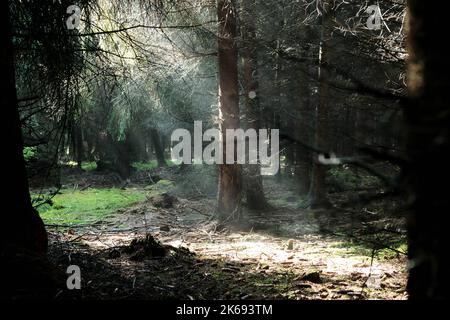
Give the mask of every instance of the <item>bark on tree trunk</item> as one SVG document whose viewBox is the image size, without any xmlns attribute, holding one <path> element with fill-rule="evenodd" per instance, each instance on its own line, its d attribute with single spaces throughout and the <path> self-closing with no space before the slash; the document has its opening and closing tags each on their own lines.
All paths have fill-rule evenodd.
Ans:
<svg viewBox="0 0 450 320">
<path fill-rule="evenodd" d="M 152 143 L 155 153 L 158 165 L 158 167 L 166 167 L 167 165 L 166 161 L 165 160 L 164 150 L 162 146 L 161 140 L 157 130 L 155 129 L 150 129 L 150 133 L 152 141 Z"/>
<path fill-rule="evenodd" d="M 47 250 L 47 234 L 43 223 L 37 212 L 32 206 L 30 198 L 28 181 L 23 154 L 23 144 L 20 120 L 18 109 L 12 37 L 9 12 L 9 1 L 2 1 L 0 9 L 0 41 L 1 45 L 0 52 L 0 75 L 4 78 L 2 94 L 0 96 L 0 105 L 5 120 L 3 124 L 4 132 L 3 137 L 7 137 L 8 143 L 3 146 L 5 166 L 11 174 L 3 177 L 3 183 L 6 187 L 3 192 L 3 196 L 11 206 L 11 210 L 4 212 L 2 219 L 2 230 L 0 234 L 0 248 L 2 253 L 9 247 L 21 247 L 39 253 L 45 254 Z"/>
<path fill-rule="evenodd" d="M 315 145 L 316 149 L 326 152 L 328 151 L 327 138 L 328 106 L 328 76 L 327 67 L 328 41 L 331 34 L 330 23 L 330 14 L 332 9 L 330 3 L 324 0 L 321 21 L 322 19 L 321 43 L 319 57 L 319 74 L 318 78 L 319 84 L 319 99 L 316 112 Z M 310 197 L 310 204 L 311 208 L 317 208 L 330 206 L 329 205 L 325 183 L 327 168 L 317 161 L 317 157 L 313 163 L 313 168 L 311 186 L 309 197 Z"/>
<path fill-rule="evenodd" d="M 77 163 L 77 167 L 81 170 L 82 162 L 85 158 L 84 153 L 85 153 L 84 149 L 82 132 L 81 125 L 78 120 L 77 122 L 72 124 L 71 127 L 71 135 L 73 154 L 74 159 Z"/>
<path fill-rule="evenodd" d="M 242 26 L 243 52 L 242 56 L 243 64 L 244 91 L 245 97 L 247 126 L 251 129 L 255 129 L 258 134 L 260 127 L 259 115 L 260 111 L 260 105 L 258 75 L 257 53 L 255 44 L 256 36 L 253 14 L 250 10 L 249 5 L 250 0 L 243 0 L 241 8 L 242 14 Z M 264 194 L 260 163 L 253 165 L 246 165 L 244 178 L 245 182 L 246 190 L 247 205 L 250 209 L 257 210 L 262 210 L 268 207 L 268 204 Z"/>
<path fill-rule="evenodd" d="M 239 127 L 239 107 L 238 84 L 238 69 L 237 65 L 238 55 L 237 48 L 235 40 L 236 36 L 236 7 L 233 0 L 218 0 L 218 18 L 219 24 L 218 47 L 218 62 L 219 74 L 221 122 L 222 140 L 224 144 L 223 153 L 223 159 L 226 160 L 226 129 L 235 129 Z M 241 197 L 241 166 L 237 164 L 224 164 L 219 166 L 218 206 L 219 222 L 239 220 Z"/>
<path fill-rule="evenodd" d="M 127 138 L 123 141 L 116 142 L 117 158 L 116 160 L 117 170 L 119 174 L 122 179 L 127 179 L 130 177 L 132 168 L 131 166 L 130 153 L 130 144 L 127 136 Z"/>
<path fill-rule="evenodd" d="M 312 164 L 312 156 L 310 151 L 306 146 L 311 145 L 311 138 L 310 129 L 307 125 L 309 122 L 307 117 L 310 113 L 310 100 L 309 95 L 311 94 L 307 80 L 307 65 L 302 67 L 299 78 L 300 82 L 299 114 L 300 120 L 295 129 L 296 138 L 300 143 L 295 143 L 295 159 L 296 163 L 295 170 L 295 174 L 298 186 L 298 193 L 301 195 L 305 195 L 310 191 Z"/>
<path fill-rule="evenodd" d="M 410 0 L 408 4 L 409 16 L 409 27 L 408 48 L 409 52 L 408 73 L 408 83 L 410 98 L 404 110 L 408 127 L 408 150 L 410 163 L 405 172 L 412 200 L 411 212 L 409 218 L 409 247 L 408 252 L 411 266 L 409 274 L 408 291 L 410 299 L 450 299 L 450 283 L 448 251 L 450 244 L 450 238 L 448 234 L 450 203 L 447 185 L 450 180 L 450 136 L 449 131 L 450 115 L 449 111 L 450 99 L 450 60 L 446 53 L 446 41 L 441 38 L 436 39 L 432 36 L 439 30 L 439 36 L 449 31 L 447 14 L 445 10 L 437 10 L 434 6 L 424 1 Z"/>
</svg>

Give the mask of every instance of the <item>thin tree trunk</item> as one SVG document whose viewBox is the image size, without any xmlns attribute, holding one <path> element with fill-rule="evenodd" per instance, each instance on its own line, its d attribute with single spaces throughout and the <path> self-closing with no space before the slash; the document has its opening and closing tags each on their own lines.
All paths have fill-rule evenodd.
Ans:
<svg viewBox="0 0 450 320">
<path fill-rule="evenodd" d="M 311 141 L 311 130 L 306 126 L 310 123 L 308 117 L 310 113 L 310 100 L 309 95 L 311 94 L 307 80 L 307 66 L 302 66 L 305 70 L 301 69 L 299 78 L 300 80 L 300 86 L 299 91 L 300 95 L 299 100 L 299 114 L 300 122 L 295 129 L 296 138 L 300 143 L 295 143 L 295 160 L 296 164 L 295 169 L 295 175 L 298 187 L 298 193 L 301 195 L 307 195 L 310 189 L 312 165 L 312 156 L 310 151 L 306 146 L 310 145 Z"/>
<path fill-rule="evenodd" d="M 318 77 L 319 85 L 319 99 L 316 111 L 315 144 L 316 149 L 326 152 L 328 151 L 327 138 L 328 108 L 328 75 L 327 68 L 328 43 L 330 35 L 330 20 L 331 6 L 328 1 L 324 1 L 321 20 L 322 20 L 321 42 L 319 57 L 319 73 Z M 309 197 L 310 197 L 310 204 L 311 208 L 327 207 L 329 204 L 325 182 L 327 170 L 327 168 L 316 159 L 313 164 L 313 168 L 311 186 Z"/>
<path fill-rule="evenodd" d="M 275 99 L 274 103 L 276 107 L 271 116 L 270 121 L 270 128 L 276 128 L 281 129 L 281 113 L 282 89 L 280 85 L 280 75 L 282 68 L 282 63 L 279 52 L 281 49 L 281 41 L 278 39 L 276 42 L 276 47 L 275 64 L 274 85 L 276 89 L 275 92 Z M 281 160 L 278 163 L 278 169 L 275 175 L 278 179 L 281 179 Z M 283 6 L 278 3 L 277 6 L 281 13 L 281 16 L 283 16 Z M 284 20 L 280 19 L 280 28 L 283 28 L 284 24 Z M 284 151 L 280 151 L 280 160 L 281 158 L 281 153 Z"/>
<path fill-rule="evenodd" d="M 447 44 L 445 39 L 433 37 L 439 29 L 439 36 L 449 31 L 447 14 L 445 10 L 438 10 L 430 3 L 423 1 L 409 0 L 409 42 L 408 83 L 410 98 L 404 110 L 408 127 L 408 149 L 410 164 L 405 170 L 412 201 L 408 227 L 409 233 L 409 250 L 410 268 L 408 286 L 409 299 L 450 299 L 450 263 L 448 257 L 448 250 L 450 246 L 450 238 L 448 232 L 449 224 L 450 200 L 447 186 L 450 180 L 450 136 L 449 131 L 450 115 L 449 111 L 450 101 L 450 60 L 447 55 Z"/>
<path fill-rule="evenodd" d="M 248 0 L 243 0 L 241 8 L 242 14 L 242 24 L 243 50 L 242 59 L 243 61 L 244 89 L 246 108 L 246 116 L 248 128 L 254 129 L 259 133 L 260 125 L 259 117 L 260 109 L 260 105 L 258 75 L 257 53 L 255 44 L 256 38 L 256 34 L 253 13 L 250 12 L 249 3 L 254 1 Z M 268 204 L 264 194 L 263 183 L 261 173 L 261 167 L 258 158 L 258 164 L 254 165 L 246 165 L 245 172 L 245 178 L 247 205 L 250 209 L 257 210 L 262 210 L 268 207 Z"/>
<path fill-rule="evenodd" d="M 218 7 L 219 34 L 218 41 L 218 65 L 219 71 L 220 103 L 222 140 L 224 144 L 223 153 L 223 159 L 226 160 L 226 129 L 237 129 L 239 126 L 239 107 L 238 84 L 238 65 L 237 67 L 238 54 L 235 40 L 236 36 L 236 7 L 233 0 L 218 0 Z M 224 164 L 219 166 L 218 207 L 219 220 L 222 222 L 235 220 L 239 220 L 241 197 L 241 166 L 236 164 Z"/>
<path fill-rule="evenodd" d="M 85 157 L 85 153 L 83 141 L 83 136 L 81 127 L 80 120 L 78 120 L 78 123 L 74 124 L 74 144 L 75 148 L 74 148 L 76 160 L 78 168 L 80 168 L 81 170 L 82 162 Z"/>
</svg>

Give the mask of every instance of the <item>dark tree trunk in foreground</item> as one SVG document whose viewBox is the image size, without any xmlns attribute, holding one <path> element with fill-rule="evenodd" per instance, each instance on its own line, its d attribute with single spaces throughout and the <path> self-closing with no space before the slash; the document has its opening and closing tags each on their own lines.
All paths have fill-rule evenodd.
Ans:
<svg viewBox="0 0 450 320">
<path fill-rule="evenodd" d="M 23 144 L 16 92 L 13 48 L 9 15 L 9 1 L 2 1 L 0 9 L 0 75 L 3 79 L 3 89 L 0 97 L 3 120 L 4 136 L 9 143 L 3 144 L 3 158 L 5 162 L 5 167 L 10 174 L 4 176 L 2 182 L 4 186 L 3 197 L 9 204 L 10 210 L 4 210 L 2 217 L 1 244 L 2 253 L 7 246 L 19 246 L 35 252 L 45 253 L 47 249 L 47 237 L 44 225 L 38 214 L 31 204 L 27 176 L 23 154 Z"/>
<path fill-rule="evenodd" d="M 15 299 L 26 298 L 49 299 L 55 296 L 57 289 L 56 273 L 45 257 L 47 250 L 47 234 L 43 222 L 36 211 L 32 206 L 29 193 L 27 176 L 23 154 L 23 145 L 15 82 L 15 76 L 14 59 L 9 12 L 9 1 L 2 1 L 0 5 L 0 75 L 3 79 L 3 89 L 0 98 L 0 105 L 4 122 L 2 136 L 6 138 L 7 143 L 2 146 L 4 165 L 9 174 L 3 176 L 3 197 L 6 210 L 2 211 L 0 239 L 0 271 L 2 278 L 0 289 L 0 299 Z"/>
<path fill-rule="evenodd" d="M 221 128 L 224 145 L 223 155 L 224 163 L 226 159 L 226 150 L 225 146 L 226 136 L 226 129 L 235 129 L 239 127 L 239 107 L 238 84 L 238 68 L 237 64 L 238 56 L 236 44 L 235 40 L 236 36 L 236 8 L 232 0 L 218 0 L 218 16 L 219 26 L 218 49 L 219 82 L 220 90 L 220 109 L 222 119 Z M 236 220 L 239 218 L 241 190 L 241 166 L 237 164 L 224 164 L 219 166 L 218 208 L 219 218 L 222 222 Z"/>
<path fill-rule="evenodd" d="M 164 150 L 160 137 L 157 130 L 155 129 L 150 129 L 150 133 L 152 141 L 152 143 L 155 153 L 158 165 L 158 167 L 163 167 L 167 166 L 167 164 L 165 160 Z"/>
<path fill-rule="evenodd" d="M 446 40 L 434 38 L 435 33 L 442 35 L 449 30 L 446 10 L 437 10 L 432 4 L 418 0 L 409 0 L 409 49 L 408 82 L 410 98 L 405 110 L 405 114 L 408 127 L 408 148 L 410 164 L 405 171 L 408 179 L 409 191 L 413 196 L 412 210 L 409 221 L 409 257 L 411 266 L 408 285 L 409 299 L 450 299 L 450 260 L 447 255 L 450 245 L 449 227 L 450 199 L 448 188 L 450 177 L 450 136 L 449 132 L 450 116 L 450 60 L 447 53 Z"/>
<path fill-rule="evenodd" d="M 327 137 L 328 111 L 328 71 L 327 73 L 328 63 L 327 59 L 328 51 L 328 45 L 329 37 L 331 37 L 331 6 L 328 0 L 323 2 L 323 6 L 321 20 L 322 20 L 321 41 L 319 57 L 319 74 L 318 78 L 319 86 L 319 99 L 316 111 L 315 142 L 315 147 L 322 152 L 328 152 Z M 310 204 L 311 208 L 327 207 L 329 204 L 325 182 L 327 170 L 327 168 L 317 160 L 317 155 L 316 153 L 313 167 L 309 197 L 310 197 Z"/>
<path fill-rule="evenodd" d="M 255 42 L 256 35 L 253 15 L 248 5 L 251 0 L 242 0 L 242 35 L 244 48 L 242 50 L 245 99 L 246 107 L 246 115 L 248 128 L 255 129 L 258 134 L 260 127 L 259 115 L 260 109 L 258 74 L 257 57 Z M 246 168 L 245 182 L 246 188 L 247 205 L 250 209 L 259 210 L 267 208 L 268 206 L 264 193 L 260 164 L 253 165 L 249 164 Z"/>
</svg>

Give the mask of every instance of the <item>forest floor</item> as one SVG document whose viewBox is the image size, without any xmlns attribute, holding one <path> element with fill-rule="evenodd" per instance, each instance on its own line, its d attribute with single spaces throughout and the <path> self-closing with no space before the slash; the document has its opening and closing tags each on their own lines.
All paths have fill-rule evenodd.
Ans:
<svg viewBox="0 0 450 320">
<path fill-rule="evenodd" d="M 245 212 L 242 226 L 218 231 L 212 217 L 215 200 L 208 188 L 200 189 L 190 186 L 197 194 L 181 192 L 177 188 L 186 178 L 176 167 L 165 169 L 154 169 L 137 173 L 127 184 L 121 184 L 112 176 L 90 172 L 75 172 L 65 175 L 64 190 L 87 191 L 89 187 L 98 190 L 116 188 L 145 194 L 144 198 L 132 197 L 133 205 L 124 200 L 124 206 L 97 217 L 97 221 L 87 219 L 88 223 L 82 223 L 78 220 L 58 219 L 58 215 L 41 210 L 50 234 L 50 260 L 63 270 L 73 264 L 80 266 L 82 274 L 82 289 L 75 294 L 77 298 L 90 299 L 343 299 L 406 299 L 406 258 L 397 239 L 390 242 L 390 250 L 379 244 L 380 239 L 365 235 L 361 226 L 385 224 L 385 219 L 375 218 L 363 222 L 348 213 L 338 216 L 306 209 L 285 184 L 272 180 L 265 181 L 266 193 L 273 208 L 263 213 Z M 57 202 L 64 215 L 76 215 L 76 212 L 67 212 L 67 202 Z M 153 237 L 137 244 L 133 239 L 143 239 L 148 233 Z M 61 298 L 69 293 L 62 289 Z M 371 211 L 365 207 L 357 210 Z"/>
</svg>

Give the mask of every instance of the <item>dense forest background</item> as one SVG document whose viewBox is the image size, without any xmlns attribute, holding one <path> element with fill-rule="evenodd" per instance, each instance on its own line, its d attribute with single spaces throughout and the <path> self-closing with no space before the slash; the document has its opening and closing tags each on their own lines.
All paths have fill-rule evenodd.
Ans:
<svg viewBox="0 0 450 320">
<path fill-rule="evenodd" d="M 134 279 L 119 298 L 220 298 L 333 299 L 375 298 L 388 299 L 447 298 L 446 226 L 447 190 L 437 182 L 448 182 L 448 59 L 444 56 L 443 41 L 433 41 L 433 31 L 445 29 L 444 13 L 421 1 L 387 0 L 378 1 L 290 0 L 267 1 L 247 0 L 166 0 L 132 1 L 12 0 L 1 3 L 1 105 L 4 111 L 5 168 L 12 176 L 5 180 L 5 197 L 12 205 L 12 210 L 3 210 L 1 242 L 2 267 L 10 274 L 20 274 L 21 281 L 7 281 L 1 290 L 4 297 L 93 298 L 113 298 L 123 279 Z M 177 129 L 186 129 L 194 136 L 194 121 L 203 121 L 203 131 L 210 129 L 280 129 L 279 169 L 275 175 L 265 175 L 263 164 L 186 164 L 173 160 L 171 134 Z M 175 266 L 163 260 L 171 271 L 180 269 L 196 276 L 198 265 L 215 275 L 217 267 L 222 271 L 203 294 L 194 285 L 196 278 L 171 274 L 153 261 L 149 268 L 147 259 L 157 257 L 178 261 Z M 66 289 L 66 267 L 88 260 L 90 281 L 80 296 Z M 238 266 L 232 265 L 223 254 L 229 244 L 255 234 L 261 235 L 254 261 L 249 246 Z M 338 241 L 345 249 L 366 257 L 365 266 L 348 266 L 354 257 L 327 250 Z M 242 276 L 252 288 L 232 290 L 221 283 L 233 283 L 230 271 L 242 270 Z M 272 265 L 261 258 L 264 244 L 274 252 L 288 251 Z M 159 274 L 163 279 L 145 281 L 135 286 L 143 260 L 149 274 Z M 307 250 L 321 246 L 330 258 L 308 255 Z M 138 262 L 136 268 L 124 267 L 128 258 Z M 331 273 L 329 260 L 343 262 Z M 318 260 L 327 260 L 327 271 L 320 270 Z M 267 282 L 266 277 L 277 278 L 282 285 Z M 101 273 L 107 273 L 114 281 L 102 279 Z M 176 286 L 167 282 L 179 276 Z M 279 266 L 288 266 L 291 270 L 278 271 Z M 213 243 L 224 244 L 213 251 Z M 174 240 L 192 245 L 175 245 Z"/>
</svg>

